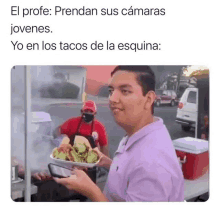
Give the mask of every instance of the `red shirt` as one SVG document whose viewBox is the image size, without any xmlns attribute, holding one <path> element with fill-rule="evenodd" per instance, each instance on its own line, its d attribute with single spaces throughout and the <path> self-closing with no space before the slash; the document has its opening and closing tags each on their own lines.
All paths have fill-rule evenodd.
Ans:
<svg viewBox="0 0 220 206">
<path fill-rule="evenodd" d="M 75 118 L 71 118 L 61 125 L 60 130 L 61 134 L 65 134 L 69 137 L 77 133 L 77 129 L 80 122 L 81 121 L 81 124 L 78 132 L 83 136 L 87 136 L 91 134 L 92 126 L 93 125 L 94 128 L 93 129 L 92 135 L 94 138 L 97 145 L 98 142 L 100 146 L 104 146 L 107 145 L 107 133 L 106 133 L 104 125 L 97 120 L 94 120 L 94 123 L 92 124 L 88 124 L 83 121 L 84 120 L 80 121 L 82 117 L 77 117 Z"/>
</svg>

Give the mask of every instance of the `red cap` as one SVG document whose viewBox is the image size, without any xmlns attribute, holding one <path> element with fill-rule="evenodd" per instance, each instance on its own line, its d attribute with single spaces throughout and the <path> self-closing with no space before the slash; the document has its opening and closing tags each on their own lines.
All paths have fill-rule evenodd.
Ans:
<svg viewBox="0 0 220 206">
<path fill-rule="evenodd" d="M 90 110 L 95 113 L 97 112 L 97 108 L 95 102 L 94 102 L 90 100 L 85 102 L 84 103 L 82 109 L 82 111 L 89 110 Z"/>
</svg>

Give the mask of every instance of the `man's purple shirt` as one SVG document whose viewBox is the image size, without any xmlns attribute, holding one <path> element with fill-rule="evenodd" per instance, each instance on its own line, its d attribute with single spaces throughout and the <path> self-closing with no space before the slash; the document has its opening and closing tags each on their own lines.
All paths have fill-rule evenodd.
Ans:
<svg viewBox="0 0 220 206">
<path fill-rule="evenodd" d="M 181 168 L 178 161 L 173 144 L 167 129 L 161 118 L 154 117 L 154 122 L 144 127 L 128 138 L 124 137 L 121 141 L 117 150 L 110 169 L 107 182 L 104 189 L 104 193 L 109 201 L 177 201 L 184 201 L 184 180 Z"/>
</svg>

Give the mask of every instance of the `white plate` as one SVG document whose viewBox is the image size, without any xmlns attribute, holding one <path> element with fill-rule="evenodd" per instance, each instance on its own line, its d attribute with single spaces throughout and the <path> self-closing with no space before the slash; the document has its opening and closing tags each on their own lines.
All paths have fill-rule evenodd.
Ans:
<svg viewBox="0 0 220 206">
<path fill-rule="evenodd" d="M 24 180 L 18 177 L 18 179 L 16 180 L 12 180 L 12 183 L 18 183 L 23 181 Z"/>
<path fill-rule="evenodd" d="M 83 167 L 92 168 L 98 164 L 99 160 L 95 163 L 85 163 L 75 162 L 63 160 L 62 159 L 58 159 L 54 158 L 52 154 L 53 154 L 53 151 L 52 153 L 50 156 L 51 159 L 57 164 L 71 168 L 74 166 L 81 166 Z"/>
</svg>

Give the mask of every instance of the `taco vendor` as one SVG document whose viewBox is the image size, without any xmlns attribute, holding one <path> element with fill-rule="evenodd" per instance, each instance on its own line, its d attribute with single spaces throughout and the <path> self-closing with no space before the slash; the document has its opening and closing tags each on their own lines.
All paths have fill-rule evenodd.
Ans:
<svg viewBox="0 0 220 206">
<path fill-rule="evenodd" d="M 86 137 L 87 139 L 92 141 L 94 145 L 93 147 L 99 146 L 101 152 L 107 156 L 109 156 L 108 145 L 108 138 L 105 127 L 104 126 L 101 122 L 96 119 L 95 118 L 95 117 L 97 113 L 97 109 L 96 105 L 94 101 L 89 100 L 84 103 L 81 110 L 81 116 L 71 118 L 62 124 L 59 129 L 60 134 L 63 134 L 64 136 L 60 146 L 64 148 L 69 144 L 73 145 L 73 142 L 76 135 L 78 135 Z"/>
</svg>

